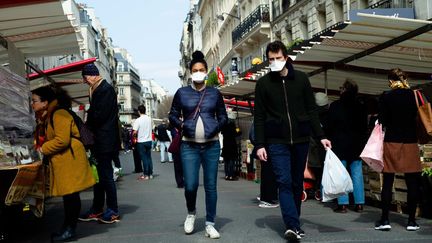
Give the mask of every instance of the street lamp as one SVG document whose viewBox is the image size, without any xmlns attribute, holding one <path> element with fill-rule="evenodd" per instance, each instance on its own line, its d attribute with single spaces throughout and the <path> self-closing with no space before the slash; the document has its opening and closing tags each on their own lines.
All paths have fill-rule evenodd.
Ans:
<svg viewBox="0 0 432 243">
<path fill-rule="evenodd" d="M 224 12 L 218 15 L 216 15 L 216 18 L 222 21 L 224 20 L 223 14 L 227 14 L 226 15 L 237 19 L 239 20 L 241 19 L 237 16 Z"/>
</svg>

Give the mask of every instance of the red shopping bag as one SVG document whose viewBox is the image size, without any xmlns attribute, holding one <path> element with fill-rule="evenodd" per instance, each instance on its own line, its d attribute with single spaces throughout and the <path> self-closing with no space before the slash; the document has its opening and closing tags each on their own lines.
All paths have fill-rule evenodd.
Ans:
<svg viewBox="0 0 432 243">
<path fill-rule="evenodd" d="M 384 164 L 383 163 L 383 152 L 384 134 L 381 124 L 377 123 L 374 128 L 361 154 L 360 153 L 360 158 L 368 164 L 371 169 L 377 172 L 382 172 Z"/>
</svg>

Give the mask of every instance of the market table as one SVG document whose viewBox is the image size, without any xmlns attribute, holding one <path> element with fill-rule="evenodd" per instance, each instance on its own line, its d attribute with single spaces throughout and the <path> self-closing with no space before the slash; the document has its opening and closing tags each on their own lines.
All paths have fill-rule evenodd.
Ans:
<svg viewBox="0 0 432 243">
<path fill-rule="evenodd" d="M 8 206 L 19 204 L 28 203 L 36 217 L 42 217 L 43 213 L 45 186 L 44 167 L 40 161 L 29 164 L 12 166 L 4 166 L 0 165 L 0 176 L 1 180 L 0 187 L 0 202 L 5 205 Z"/>
</svg>

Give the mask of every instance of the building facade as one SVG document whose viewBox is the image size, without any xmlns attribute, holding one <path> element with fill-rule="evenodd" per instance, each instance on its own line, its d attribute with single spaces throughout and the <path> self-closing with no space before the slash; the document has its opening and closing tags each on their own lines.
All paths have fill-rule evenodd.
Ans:
<svg viewBox="0 0 432 243">
<path fill-rule="evenodd" d="M 147 109 L 147 115 L 148 115 L 153 119 L 162 119 L 167 117 L 158 117 L 158 110 L 163 102 L 167 97 L 168 92 L 160 85 L 152 79 L 143 79 L 140 81 L 142 86 L 142 90 L 141 94 L 143 102 Z"/>
<path fill-rule="evenodd" d="M 139 105 L 143 103 L 141 92 L 142 88 L 141 86 L 139 73 L 132 63 L 132 58 L 126 49 L 120 48 L 115 48 L 115 56 L 117 63 L 116 71 L 117 77 L 117 83 L 116 87 L 117 91 L 119 108 L 119 113 L 120 121 L 124 124 L 131 124 L 133 119 L 137 118 L 139 115 L 137 109 Z"/>
</svg>

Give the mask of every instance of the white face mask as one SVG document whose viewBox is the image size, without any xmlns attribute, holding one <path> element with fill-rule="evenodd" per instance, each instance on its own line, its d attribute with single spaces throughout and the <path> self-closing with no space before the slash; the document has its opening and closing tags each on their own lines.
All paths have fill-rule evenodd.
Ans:
<svg viewBox="0 0 432 243">
<path fill-rule="evenodd" d="M 271 71 L 275 72 L 279 72 L 284 68 L 286 64 L 286 60 L 274 60 L 269 66 L 271 70 Z"/>
<path fill-rule="evenodd" d="M 195 83 L 200 83 L 204 82 L 204 81 L 206 78 L 207 74 L 203 72 L 194 72 L 196 73 L 192 73 L 191 77 L 192 81 L 197 82 Z"/>
</svg>

